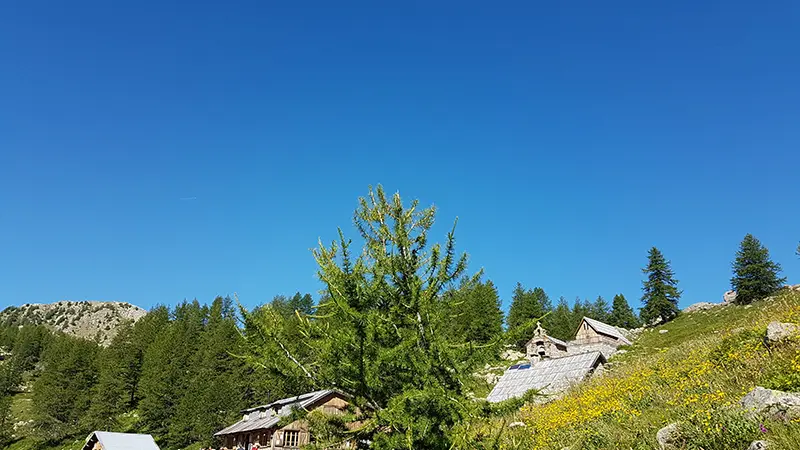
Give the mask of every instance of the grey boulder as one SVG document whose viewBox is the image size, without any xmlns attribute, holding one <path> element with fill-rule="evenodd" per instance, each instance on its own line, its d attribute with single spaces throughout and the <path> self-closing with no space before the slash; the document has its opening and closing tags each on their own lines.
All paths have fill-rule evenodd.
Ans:
<svg viewBox="0 0 800 450">
<path fill-rule="evenodd" d="M 658 431 L 656 435 L 656 439 L 659 445 L 659 448 L 663 450 L 669 450 L 677 448 L 676 445 L 680 437 L 680 431 L 677 423 L 671 423 Z"/>
<path fill-rule="evenodd" d="M 769 323 L 767 329 L 767 339 L 772 342 L 779 342 L 793 337 L 798 334 L 798 326 L 792 323 L 783 323 L 775 321 Z"/>
<path fill-rule="evenodd" d="M 776 420 L 788 421 L 800 419 L 800 394 L 797 394 L 774 390 L 767 389 L 762 387 L 756 387 L 741 399 L 740 405 L 747 410 L 750 416 L 766 416 Z"/>
</svg>

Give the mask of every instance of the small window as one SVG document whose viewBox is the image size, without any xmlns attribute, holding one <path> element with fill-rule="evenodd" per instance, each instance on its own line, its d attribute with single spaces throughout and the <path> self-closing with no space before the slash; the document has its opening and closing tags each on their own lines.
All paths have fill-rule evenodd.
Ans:
<svg viewBox="0 0 800 450">
<path fill-rule="evenodd" d="M 284 446 L 290 448 L 299 448 L 299 431 L 284 431 Z"/>
</svg>

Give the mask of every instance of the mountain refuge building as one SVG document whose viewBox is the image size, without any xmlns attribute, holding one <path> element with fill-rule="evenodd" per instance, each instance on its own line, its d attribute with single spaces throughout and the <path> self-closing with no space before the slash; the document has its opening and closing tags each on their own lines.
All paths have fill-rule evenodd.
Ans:
<svg viewBox="0 0 800 450">
<path fill-rule="evenodd" d="M 519 398 L 529 391 L 534 389 L 545 395 L 553 396 L 586 379 L 596 373 L 602 372 L 604 365 L 620 346 L 632 344 L 621 331 L 615 327 L 584 316 L 573 341 L 565 342 L 547 335 L 539 322 L 533 336 L 526 345 L 526 356 L 530 363 L 512 365 L 498 381 L 487 398 L 488 402 L 498 402 L 512 398 Z"/>
<path fill-rule="evenodd" d="M 277 450 L 298 449 L 312 442 L 313 438 L 310 434 L 308 424 L 305 420 L 300 419 L 287 424 L 283 424 L 296 408 L 310 412 L 317 410 L 329 415 L 343 414 L 349 405 L 349 396 L 337 390 L 321 390 L 283 399 L 268 404 L 244 410 L 242 419 L 234 424 L 216 433 L 225 447 L 251 449 L 255 444 L 264 449 Z"/>
</svg>

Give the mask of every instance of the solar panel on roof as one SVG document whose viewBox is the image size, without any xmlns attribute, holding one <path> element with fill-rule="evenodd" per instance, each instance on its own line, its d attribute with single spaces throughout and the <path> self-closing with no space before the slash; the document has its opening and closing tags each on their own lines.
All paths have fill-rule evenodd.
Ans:
<svg viewBox="0 0 800 450">
<path fill-rule="evenodd" d="M 553 394 L 563 391 L 573 384 L 581 381 L 595 368 L 598 361 L 603 362 L 604 358 L 600 352 L 590 352 L 561 358 L 543 360 L 533 365 L 523 364 L 514 365 L 505 372 L 487 398 L 488 402 L 497 402 L 516 397 L 520 397 L 530 390 L 535 389 L 545 394 Z"/>
</svg>

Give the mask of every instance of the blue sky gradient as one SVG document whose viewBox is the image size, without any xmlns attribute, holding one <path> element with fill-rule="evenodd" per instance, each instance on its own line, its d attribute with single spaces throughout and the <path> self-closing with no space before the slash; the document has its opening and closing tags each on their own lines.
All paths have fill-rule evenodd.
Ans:
<svg viewBox="0 0 800 450">
<path fill-rule="evenodd" d="M 120 300 L 147 307 L 238 292 L 245 305 L 259 304 L 278 294 L 320 289 L 310 248 L 335 238 L 338 225 L 352 236 L 351 213 L 371 183 L 439 208 L 435 237 L 440 241 L 458 216 L 458 248 L 469 252 L 472 272 L 484 267 L 507 305 L 515 283 L 543 287 L 553 299 L 624 295 L 637 307 L 648 247 L 658 246 L 671 261 L 684 293 L 681 305 L 718 300 L 729 285 L 731 260 L 744 233 L 753 233 L 767 245 L 791 282 L 800 284 L 800 260 L 794 253 L 800 237 L 800 3 L 783 0 L 771 2 L 432 2 L 183 2 L 33 1 L 2 2 L 0 15 L 0 306 L 63 300 Z"/>
</svg>

